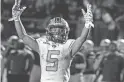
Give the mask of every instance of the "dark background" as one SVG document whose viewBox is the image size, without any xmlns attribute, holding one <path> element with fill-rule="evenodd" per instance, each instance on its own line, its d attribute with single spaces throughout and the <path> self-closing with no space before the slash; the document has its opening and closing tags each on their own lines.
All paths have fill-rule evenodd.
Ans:
<svg viewBox="0 0 124 82">
<path fill-rule="evenodd" d="M 101 40 L 102 39 L 109 38 L 107 39 L 115 40 L 119 38 L 123 38 L 124 34 L 123 24 L 124 12 L 124 1 L 122 0 L 22 0 L 21 5 L 22 6 L 26 6 L 27 8 L 23 13 L 21 17 L 21 19 L 25 27 L 27 32 L 32 35 L 37 34 L 43 35 L 41 34 L 46 32 L 45 31 L 44 27 L 45 28 L 48 21 L 52 18 L 56 16 L 60 16 L 67 20 L 71 29 L 69 36 L 69 38 L 71 38 L 76 39 L 80 34 L 84 24 L 83 19 L 82 13 L 81 12 L 81 8 L 85 9 L 86 11 L 86 4 L 88 3 L 92 4 L 93 9 L 94 19 L 95 28 L 92 30 L 90 36 L 89 34 L 89 39 L 93 40 L 96 46 L 98 46 Z M 1 23 L 2 27 L 1 28 L 2 32 L 1 36 L 3 44 L 11 35 L 17 35 L 13 22 L 8 22 L 8 19 L 11 18 L 11 10 L 14 3 L 14 0 L 1 0 Z"/>
</svg>

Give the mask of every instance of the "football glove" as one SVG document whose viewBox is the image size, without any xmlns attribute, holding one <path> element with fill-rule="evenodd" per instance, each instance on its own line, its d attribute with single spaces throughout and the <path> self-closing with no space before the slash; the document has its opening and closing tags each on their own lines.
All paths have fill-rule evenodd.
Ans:
<svg viewBox="0 0 124 82">
<path fill-rule="evenodd" d="M 12 12 L 12 18 L 9 19 L 9 21 L 14 21 L 12 20 L 17 21 L 18 21 L 22 13 L 26 8 L 25 6 L 21 8 L 20 7 L 21 0 L 15 0 L 15 4 L 13 5 Z"/>
<path fill-rule="evenodd" d="M 85 12 L 82 8 L 81 10 L 83 14 L 85 22 L 85 27 L 87 28 L 94 27 L 93 20 L 93 16 L 91 6 L 89 3 L 87 6 L 87 12 Z"/>
</svg>

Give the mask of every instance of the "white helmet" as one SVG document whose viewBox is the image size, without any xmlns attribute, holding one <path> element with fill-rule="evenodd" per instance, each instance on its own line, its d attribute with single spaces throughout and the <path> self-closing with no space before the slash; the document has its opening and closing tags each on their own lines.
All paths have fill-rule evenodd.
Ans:
<svg viewBox="0 0 124 82">
<path fill-rule="evenodd" d="M 85 49 L 89 49 L 89 50 L 93 48 L 94 46 L 94 44 L 92 40 L 86 40 L 83 45 L 83 46 Z"/>
<path fill-rule="evenodd" d="M 50 40 L 54 42 L 58 42 L 62 43 L 66 41 L 68 39 L 68 35 L 70 30 L 68 23 L 66 22 L 67 21 L 60 17 L 56 17 L 52 19 L 51 19 L 49 23 L 47 29 L 46 27 L 47 32 L 46 32 L 49 37 L 49 41 Z"/>
<path fill-rule="evenodd" d="M 110 46 L 108 45 L 112 42 L 108 39 L 103 39 L 102 41 L 101 39 L 100 46 Z"/>
</svg>

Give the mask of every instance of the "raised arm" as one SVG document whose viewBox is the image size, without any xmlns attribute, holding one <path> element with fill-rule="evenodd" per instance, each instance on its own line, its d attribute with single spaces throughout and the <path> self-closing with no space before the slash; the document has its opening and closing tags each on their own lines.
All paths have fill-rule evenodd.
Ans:
<svg viewBox="0 0 124 82">
<path fill-rule="evenodd" d="M 89 3 L 87 6 L 87 13 L 85 13 L 85 12 L 82 8 L 82 13 L 83 13 L 85 21 L 85 25 L 79 38 L 78 37 L 72 46 L 72 53 L 73 57 L 76 53 L 77 51 L 78 53 L 78 51 L 81 47 L 83 43 L 84 43 L 87 38 L 89 31 L 90 33 L 90 28 L 95 26 L 93 25 L 92 21 L 93 23 L 93 17 L 91 9 L 91 5 Z"/>
<path fill-rule="evenodd" d="M 37 43 L 35 39 L 31 37 L 27 34 L 25 29 L 20 19 L 20 17 L 22 13 L 25 9 L 27 7 L 24 7 L 20 8 L 20 4 L 21 0 L 15 0 L 15 3 L 12 9 L 12 16 L 14 17 L 8 20 L 10 21 L 14 20 L 15 24 L 15 27 L 18 35 L 20 39 L 22 39 L 26 45 L 27 45 L 34 50 L 38 52 L 39 52 L 38 44 Z"/>
</svg>

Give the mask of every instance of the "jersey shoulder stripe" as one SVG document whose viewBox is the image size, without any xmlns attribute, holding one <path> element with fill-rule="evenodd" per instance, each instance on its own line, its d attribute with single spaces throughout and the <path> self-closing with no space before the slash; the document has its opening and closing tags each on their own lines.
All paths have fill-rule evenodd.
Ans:
<svg viewBox="0 0 124 82">
<path fill-rule="evenodd" d="M 39 43 L 47 41 L 46 40 L 46 39 L 41 37 L 41 38 L 36 39 L 36 41 Z"/>
<path fill-rule="evenodd" d="M 74 39 L 70 39 L 66 41 L 68 42 L 66 43 L 68 46 L 69 50 L 73 49 L 72 48 L 73 43 L 74 45 L 75 40 Z"/>
</svg>

